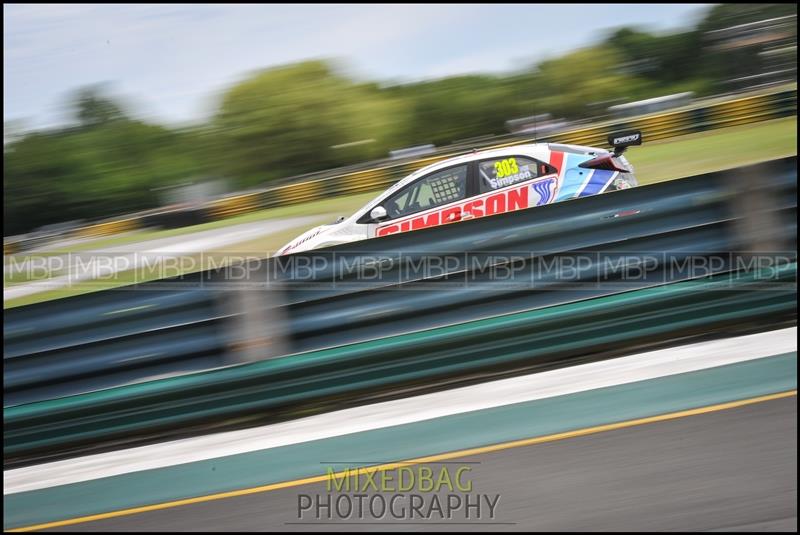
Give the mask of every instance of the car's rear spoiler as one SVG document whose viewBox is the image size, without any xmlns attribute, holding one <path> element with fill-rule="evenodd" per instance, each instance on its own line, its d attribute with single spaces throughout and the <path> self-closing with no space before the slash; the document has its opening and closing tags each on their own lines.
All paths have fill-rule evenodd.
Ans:
<svg viewBox="0 0 800 535">
<path fill-rule="evenodd" d="M 637 146 L 642 144 L 642 135 L 640 131 L 635 130 L 613 133 L 608 136 L 608 142 L 614 149 L 613 154 L 606 153 L 581 163 L 578 167 L 593 169 L 599 169 L 622 172 L 630 172 L 630 170 L 621 162 L 616 158 L 622 155 L 629 146 Z"/>
<path fill-rule="evenodd" d="M 642 135 L 640 130 L 630 130 L 621 132 L 613 133 L 608 136 L 608 141 L 611 146 L 614 147 L 614 155 L 617 156 L 621 155 L 629 146 L 638 146 L 642 144 Z"/>
</svg>

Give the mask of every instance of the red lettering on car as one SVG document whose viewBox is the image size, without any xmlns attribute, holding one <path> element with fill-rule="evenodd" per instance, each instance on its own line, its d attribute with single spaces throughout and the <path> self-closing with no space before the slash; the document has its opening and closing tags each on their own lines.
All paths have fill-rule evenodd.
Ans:
<svg viewBox="0 0 800 535">
<path fill-rule="evenodd" d="M 441 215 L 441 220 L 442 224 L 453 222 L 459 220 L 461 215 L 461 206 L 455 206 L 442 210 Z"/>
<path fill-rule="evenodd" d="M 388 225 L 377 230 L 377 236 L 382 236 L 387 235 L 398 232 L 400 229 L 398 225 Z"/>
<path fill-rule="evenodd" d="M 524 187 L 509 191 L 508 193 L 507 210 L 512 211 L 529 207 L 528 206 L 528 194 L 529 186 L 527 183 Z"/>
<path fill-rule="evenodd" d="M 421 216 L 416 218 L 412 220 L 411 226 L 411 230 L 415 230 L 428 227 L 435 226 L 440 224 L 440 212 L 435 212 L 425 216 Z"/>
<path fill-rule="evenodd" d="M 506 211 L 506 201 L 504 192 L 491 196 L 486 199 L 486 215 L 488 216 L 493 215 L 498 213 L 502 213 Z"/>
<path fill-rule="evenodd" d="M 464 204 L 464 212 L 471 214 L 472 217 L 483 217 L 483 199 L 477 199 Z"/>
</svg>

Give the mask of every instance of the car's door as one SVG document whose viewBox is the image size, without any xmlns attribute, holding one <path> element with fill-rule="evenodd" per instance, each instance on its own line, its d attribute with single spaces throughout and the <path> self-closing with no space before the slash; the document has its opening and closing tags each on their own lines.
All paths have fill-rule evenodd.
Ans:
<svg viewBox="0 0 800 535">
<path fill-rule="evenodd" d="M 380 204 L 386 211 L 386 217 L 380 221 L 376 222 L 375 235 L 380 236 L 449 223 L 459 220 L 461 211 L 453 208 L 467 198 L 470 185 L 469 175 L 470 166 L 467 162 L 431 172 L 423 176 L 386 198 Z"/>
</svg>

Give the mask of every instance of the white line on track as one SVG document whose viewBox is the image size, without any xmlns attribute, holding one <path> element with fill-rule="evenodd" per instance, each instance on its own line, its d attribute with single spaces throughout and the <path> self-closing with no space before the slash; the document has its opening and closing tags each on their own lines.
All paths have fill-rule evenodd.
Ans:
<svg viewBox="0 0 800 535">
<path fill-rule="evenodd" d="M 113 476 L 126 473 L 159 468 L 311 441 L 479 410 L 690 372 L 790 352 L 797 350 L 797 327 L 768 332 L 680 346 L 565 368 L 348 409 L 260 427 L 214 434 L 115 451 L 4 471 L 4 495 Z"/>
</svg>

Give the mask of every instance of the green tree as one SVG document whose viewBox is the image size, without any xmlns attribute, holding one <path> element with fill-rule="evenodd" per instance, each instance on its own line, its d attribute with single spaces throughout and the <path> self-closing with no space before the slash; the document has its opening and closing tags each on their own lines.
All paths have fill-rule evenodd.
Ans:
<svg viewBox="0 0 800 535">
<path fill-rule="evenodd" d="M 460 76 L 394 87 L 387 90 L 389 94 L 406 101 L 411 112 L 410 120 L 404 133 L 403 140 L 406 145 L 425 144 L 445 145 L 457 140 L 488 134 L 499 134 L 505 131 L 504 122 L 524 110 L 522 103 L 514 98 L 512 84 L 506 79 L 499 77 L 473 75 L 475 76 Z"/>
<path fill-rule="evenodd" d="M 6 145 L 4 153 L 5 234 L 25 232 L 42 225 L 75 219 L 100 218 L 158 206 L 158 198 L 154 188 L 177 182 L 204 171 L 202 163 L 192 157 L 190 134 L 171 130 L 128 118 L 110 97 L 95 93 L 90 97 L 73 99 L 73 113 L 80 126 L 46 132 L 32 133 Z"/>
<path fill-rule="evenodd" d="M 77 121 L 81 126 L 90 127 L 106 124 L 112 121 L 126 119 L 128 118 L 120 106 L 112 99 L 104 94 L 107 92 L 105 85 L 100 84 L 79 89 L 73 98 L 72 104 Z"/>
<path fill-rule="evenodd" d="M 797 15 L 797 3 L 724 3 L 713 5 L 697 26 L 697 30 L 701 32 L 707 32 L 753 22 L 785 16 Z"/>
<path fill-rule="evenodd" d="M 338 74 L 325 61 L 311 61 L 258 72 L 230 89 L 224 94 L 213 125 L 220 139 L 220 161 L 222 169 L 245 186 L 260 184 L 268 180 L 384 156 L 388 147 L 394 144 L 404 116 L 398 102 L 383 98 L 373 86 L 360 86 Z"/>
<path fill-rule="evenodd" d="M 595 102 L 624 98 L 634 99 L 646 93 L 649 84 L 641 78 L 621 72 L 622 58 L 616 50 L 607 46 L 577 50 L 559 58 L 542 62 L 538 66 L 534 82 L 545 96 L 541 99 L 542 109 L 556 116 L 563 116 L 569 118 L 578 118 L 586 116 L 588 105 Z"/>
</svg>

